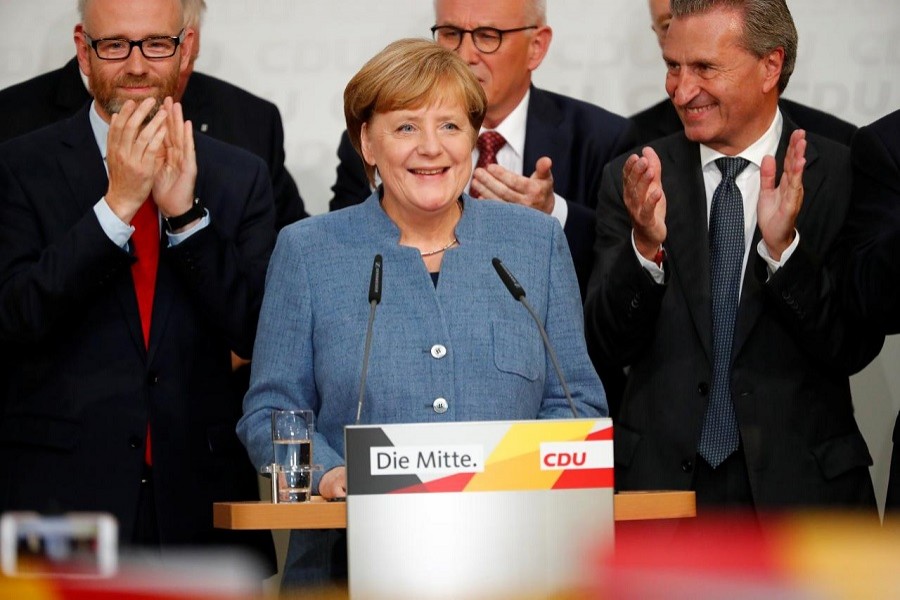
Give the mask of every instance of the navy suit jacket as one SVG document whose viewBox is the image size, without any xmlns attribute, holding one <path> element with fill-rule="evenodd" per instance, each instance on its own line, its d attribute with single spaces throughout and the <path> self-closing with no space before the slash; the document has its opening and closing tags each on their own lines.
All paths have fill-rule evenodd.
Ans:
<svg viewBox="0 0 900 600">
<path fill-rule="evenodd" d="M 280 113 L 274 104 L 227 82 L 195 71 L 190 77 L 182 102 L 185 119 L 191 120 L 195 129 L 214 138 L 245 149 L 262 158 L 268 166 L 272 182 L 276 208 L 276 226 L 280 228 L 306 216 L 303 201 L 295 183 L 285 167 L 284 136 Z M 82 81 L 76 57 L 62 67 L 0 91 L 0 133 L 0 142 L 28 132 L 73 115 L 91 99 Z"/>
<path fill-rule="evenodd" d="M 852 247 L 851 272 L 847 287 L 851 301 L 869 325 L 889 334 L 900 334 L 900 312 L 897 308 L 900 303 L 900 269 L 897 258 L 900 254 L 900 109 L 859 130 L 852 143 L 851 150 L 853 165 L 853 202 L 846 229 L 848 241 Z M 893 450 L 886 503 L 886 509 L 900 510 L 900 415 L 898 415 L 893 432 Z"/>
<path fill-rule="evenodd" d="M 794 122 L 798 127 L 848 146 L 858 127 L 828 113 L 781 97 L 778 104 L 784 116 Z M 637 129 L 637 144 L 643 145 L 660 138 L 682 131 L 683 125 L 670 99 L 666 99 L 630 117 Z"/>
<path fill-rule="evenodd" d="M 798 218 L 799 245 L 786 264 L 769 278 L 766 264 L 755 249 L 761 234 L 756 230 L 744 278 L 733 343 L 730 385 L 753 496 L 757 508 L 836 505 L 874 508 L 874 494 L 867 466 L 873 463 L 853 415 L 849 378 L 877 355 L 884 338 L 858 327 L 841 302 L 838 284 L 846 266 L 846 253 L 836 241 L 850 203 L 850 169 L 848 148 L 808 133 L 803 206 Z M 666 282 L 657 285 L 641 266 L 630 242 L 631 222 L 623 202 L 621 172 L 626 156 L 611 163 L 603 184 L 597 220 L 597 259 L 586 302 L 586 330 L 606 359 L 631 366 L 615 430 L 616 486 L 620 490 L 691 489 L 699 436 L 706 409 L 712 365 L 712 340 L 707 207 L 698 146 L 680 133 L 650 143 L 662 162 L 662 183 L 667 199 Z M 786 119 L 776 157 L 780 170 L 793 124 Z"/>
<path fill-rule="evenodd" d="M 233 430 L 242 410 L 230 386 L 231 352 L 251 356 L 267 264 L 274 242 L 274 214 L 268 170 L 257 156 L 198 134 L 196 140 L 198 171 L 195 192 L 209 212 L 210 224 L 177 246 L 161 248 L 149 344 L 145 348 L 130 267 L 135 258 L 103 233 L 92 207 L 104 195 L 109 181 L 84 106 L 75 116 L 0 145 L 0 341 L 9 354 L 8 389 L 0 407 L 0 510 L 73 511 L 109 511 L 118 519 L 122 541 L 131 540 L 139 494 L 147 423 L 152 429 L 153 473 L 160 539 L 163 546 L 242 543 L 273 557 L 269 532 L 232 533 L 212 528 L 213 501 L 258 499 L 257 476 Z"/>
</svg>

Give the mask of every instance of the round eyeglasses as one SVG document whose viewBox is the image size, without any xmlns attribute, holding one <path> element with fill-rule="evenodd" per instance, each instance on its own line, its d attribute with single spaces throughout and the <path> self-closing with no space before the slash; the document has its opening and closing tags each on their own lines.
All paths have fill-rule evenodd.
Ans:
<svg viewBox="0 0 900 600">
<path fill-rule="evenodd" d="M 489 54 L 496 52 L 501 46 L 504 34 L 519 32 L 538 28 L 537 25 L 526 26 L 508 29 L 500 29 L 492 27 L 479 27 L 470 30 L 448 25 L 436 25 L 431 28 L 434 40 L 444 48 L 455 51 L 460 47 L 465 34 L 470 34 L 475 47 L 480 53 Z"/>
</svg>

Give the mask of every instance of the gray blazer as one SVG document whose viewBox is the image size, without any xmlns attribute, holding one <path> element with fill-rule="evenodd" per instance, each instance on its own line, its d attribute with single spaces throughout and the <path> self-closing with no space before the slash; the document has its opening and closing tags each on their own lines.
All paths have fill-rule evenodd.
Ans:
<svg viewBox="0 0 900 600">
<path fill-rule="evenodd" d="M 273 408 L 310 408 L 317 414 L 317 432 L 313 442 L 313 460 L 328 470 L 344 463 L 343 426 L 354 423 L 369 306 L 368 293 L 373 256 L 383 255 L 383 297 L 376 314 L 362 423 L 437 422 L 571 417 L 571 412 L 537 329 L 524 307 L 513 299 L 490 264 L 498 256 L 521 282 L 557 353 L 580 416 L 605 416 L 609 413 L 602 385 L 586 353 L 579 289 L 563 230 L 556 220 L 531 209 L 463 196 L 464 212 L 456 230 L 460 245 L 445 254 L 436 287 L 416 249 L 398 245 L 399 230 L 381 209 L 377 193 L 362 204 L 301 221 L 282 230 L 269 268 L 248 394 L 237 430 L 257 467 L 273 462 L 270 415 Z M 307 584 L 342 577 L 341 532 L 293 531 L 286 563 L 284 585 Z M 449 409 L 440 415 L 433 408 L 434 400 L 445 398 Z"/>
</svg>

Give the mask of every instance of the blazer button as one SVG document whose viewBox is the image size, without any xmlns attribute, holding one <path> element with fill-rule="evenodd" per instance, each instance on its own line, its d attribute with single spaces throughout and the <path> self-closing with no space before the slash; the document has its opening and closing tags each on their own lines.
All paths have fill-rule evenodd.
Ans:
<svg viewBox="0 0 900 600">
<path fill-rule="evenodd" d="M 440 359 L 447 355 L 447 351 L 446 347 L 440 344 L 436 344 L 431 347 L 430 352 L 432 357 L 436 359 Z"/>
<path fill-rule="evenodd" d="M 143 447 L 143 438 L 136 435 L 134 435 L 129 438 L 128 442 L 130 448 L 137 449 Z"/>
<path fill-rule="evenodd" d="M 698 385 L 697 390 L 699 395 L 706 396 L 709 392 L 709 386 L 707 382 L 700 382 Z"/>
<path fill-rule="evenodd" d="M 693 469 L 693 464 L 691 460 L 687 459 L 686 459 L 682 461 L 681 466 L 682 471 L 686 473 L 691 473 Z"/>
<path fill-rule="evenodd" d="M 448 409 L 448 403 L 445 398 L 439 397 L 433 401 L 432 405 L 433 409 L 437 414 L 441 414 L 445 413 Z"/>
<path fill-rule="evenodd" d="M 149 373 L 147 377 L 147 381 L 148 385 L 155 385 L 159 383 L 159 373 L 154 371 Z"/>
</svg>

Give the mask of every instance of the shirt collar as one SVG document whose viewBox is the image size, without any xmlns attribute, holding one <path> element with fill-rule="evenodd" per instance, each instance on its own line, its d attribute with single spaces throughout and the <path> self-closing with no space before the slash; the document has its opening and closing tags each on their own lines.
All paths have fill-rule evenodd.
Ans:
<svg viewBox="0 0 900 600">
<path fill-rule="evenodd" d="M 520 102 L 506 118 L 493 130 L 501 134 L 506 141 L 506 145 L 515 152 L 517 156 L 524 157 L 524 146 L 526 133 L 527 115 L 530 98 L 530 87 Z M 482 127 L 479 133 L 489 130 Z"/>
<path fill-rule="evenodd" d="M 776 109 L 776 114 L 770 126 L 762 136 L 744 150 L 738 153 L 737 156 L 744 158 L 759 168 L 763 158 L 767 155 L 776 155 L 783 128 L 783 118 L 780 109 Z M 727 156 L 703 144 L 700 144 L 700 152 L 701 164 L 704 169 L 715 160 Z"/>
</svg>

